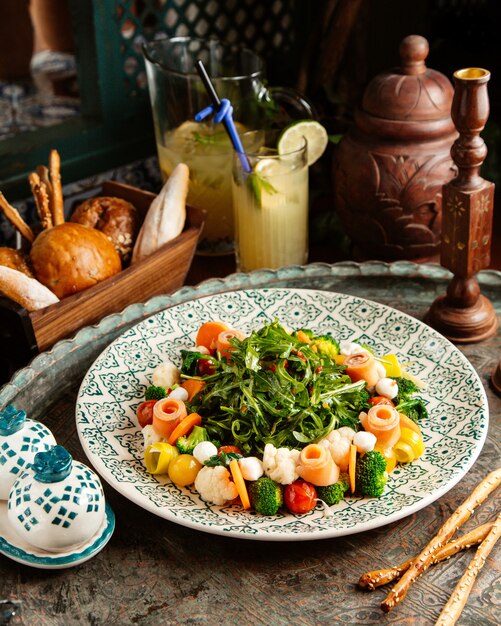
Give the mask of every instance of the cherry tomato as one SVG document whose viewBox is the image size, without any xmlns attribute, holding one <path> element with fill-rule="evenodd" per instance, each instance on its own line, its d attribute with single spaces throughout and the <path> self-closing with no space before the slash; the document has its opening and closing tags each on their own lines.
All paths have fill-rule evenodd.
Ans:
<svg viewBox="0 0 501 626">
<path fill-rule="evenodd" d="M 198 372 L 201 376 L 214 374 L 216 370 L 216 365 L 212 359 L 208 358 L 200 358 L 197 362 L 197 366 Z"/>
<path fill-rule="evenodd" d="M 377 405 L 381 404 L 386 405 L 395 406 L 393 402 L 391 400 L 384 396 L 375 396 L 369 400 L 369 403 L 374 406 Z"/>
<path fill-rule="evenodd" d="M 294 482 L 286 486 L 284 493 L 284 502 L 291 513 L 306 513 L 312 510 L 316 506 L 317 496 L 315 488 L 312 484 L 301 479 L 299 479 Z"/>
<path fill-rule="evenodd" d="M 168 474 L 171 481 L 179 487 L 183 487 L 194 483 L 198 473 L 203 466 L 203 465 L 196 460 L 192 455 L 182 454 L 173 459 L 168 466 Z"/>
<path fill-rule="evenodd" d="M 153 420 L 153 408 L 157 400 L 148 400 L 141 403 L 138 407 L 136 411 L 137 418 L 140 426 L 143 428 L 147 425 L 151 425 Z"/>
<path fill-rule="evenodd" d="M 225 454 L 232 453 L 243 455 L 240 449 L 236 446 L 232 445 L 223 445 L 218 448 L 217 454 L 220 455 L 224 452 Z"/>
</svg>

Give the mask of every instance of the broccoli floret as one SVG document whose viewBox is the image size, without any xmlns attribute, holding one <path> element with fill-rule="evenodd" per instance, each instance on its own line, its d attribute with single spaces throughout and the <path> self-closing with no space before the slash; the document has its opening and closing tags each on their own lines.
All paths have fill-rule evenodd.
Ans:
<svg viewBox="0 0 501 626">
<path fill-rule="evenodd" d="M 256 511 L 264 515 L 276 515 L 283 502 L 283 494 L 280 486 L 268 477 L 264 476 L 253 482 L 249 483 L 248 491 L 251 505 Z"/>
<path fill-rule="evenodd" d="M 195 425 L 192 430 L 189 436 L 183 436 L 179 437 L 176 443 L 176 446 L 181 454 L 192 454 L 194 449 L 198 443 L 205 441 L 209 441 L 207 430 L 203 427 Z"/>
<path fill-rule="evenodd" d="M 407 378 L 403 377 L 397 377 L 393 379 L 397 382 L 398 388 L 398 395 L 395 400 L 395 404 L 397 405 L 404 402 L 409 399 L 411 395 L 419 391 L 419 389 L 415 383 L 411 380 Z"/>
<path fill-rule="evenodd" d="M 380 497 L 383 493 L 387 481 L 388 475 L 386 471 L 386 461 L 381 452 L 373 450 L 366 453 L 357 459 L 355 475 L 355 481 L 356 491 L 361 494 L 370 497 Z"/>
<path fill-rule="evenodd" d="M 339 344 L 332 336 L 328 335 L 323 335 L 314 339 L 312 343 L 313 348 L 319 353 L 328 356 L 332 358 L 340 354 L 340 348 Z"/>
<path fill-rule="evenodd" d="M 396 410 L 404 414 L 412 420 L 417 423 L 422 419 L 428 418 L 428 412 L 426 406 L 421 398 L 415 398 L 402 402 L 396 406 Z"/>
<path fill-rule="evenodd" d="M 344 495 L 348 489 L 349 483 L 348 478 L 342 475 L 337 482 L 331 485 L 322 487 L 322 486 L 316 487 L 316 490 L 318 498 L 324 501 L 329 506 L 337 504 L 344 499 Z"/>
<path fill-rule="evenodd" d="M 165 388 L 161 386 L 150 385 L 146 390 L 145 396 L 145 400 L 159 400 L 163 398 L 167 397 L 167 392 Z"/>
</svg>

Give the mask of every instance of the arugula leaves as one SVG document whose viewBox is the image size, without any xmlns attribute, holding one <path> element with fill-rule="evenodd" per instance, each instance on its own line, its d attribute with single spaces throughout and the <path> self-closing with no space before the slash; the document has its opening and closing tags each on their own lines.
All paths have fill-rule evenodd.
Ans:
<svg viewBox="0 0 501 626">
<path fill-rule="evenodd" d="M 189 410 L 200 413 L 210 438 L 237 445 L 244 454 L 262 453 L 267 442 L 278 447 L 297 447 L 320 439 L 338 425 L 356 425 L 359 412 L 366 408 L 368 396 L 364 381 L 353 383 L 344 373 L 345 367 L 336 363 L 327 356 L 316 352 L 308 345 L 289 333 L 276 321 L 265 325 L 243 340 L 230 339 L 234 349 L 231 354 L 231 363 L 222 359 L 215 374 L 204 378 L 206 386 L 190 403 Z"/>
</svg>

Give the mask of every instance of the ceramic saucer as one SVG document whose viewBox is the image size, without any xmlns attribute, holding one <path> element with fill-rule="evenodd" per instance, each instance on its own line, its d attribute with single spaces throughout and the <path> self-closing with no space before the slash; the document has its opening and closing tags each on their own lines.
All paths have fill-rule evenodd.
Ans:
<svg viewBox="0 0 501 626">
<path fill-rule="evenodd" d="M 110 506 L 106 502 L 106 513 L 102 525 L 93 537 L 73 550 L 55 553 L 42 550 L 30 545 L 15 533 L 10 526 L 7 516 L 7 501 L 0 501 L 0 553 L 18 562 L 32 567 L 44 569 L 61 569 L 71 567 L 87 561 L 104 548 L 113 533 L 115 522 L 115 516 Z"/>
</svg>

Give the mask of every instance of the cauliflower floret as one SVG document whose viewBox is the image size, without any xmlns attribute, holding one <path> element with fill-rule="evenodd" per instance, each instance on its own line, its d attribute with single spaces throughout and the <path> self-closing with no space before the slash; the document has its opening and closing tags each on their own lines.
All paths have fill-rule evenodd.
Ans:
<svg viewBox="0 0 501 626">
<path fill-rule="evenodd" d="M 218 505 L 222 505 L 229 501 L 235 499 L 238 495 L 237 489 L 235 485 L 231 480 L 229 471 L 225 467 L 221 466 L 210 467 L 204 466 L 198 473 L 195 482 L 195 487 L 203 500 Z"/>
<path fill-rule="evenodd" d="M 286 485 L 292 483 L 299 477 L 296 471 L 300 453 L 299 450 L 291 450 L 287 448 L 277 448 L 272 444 L 266 444 L 263 456 L 263 467 L 265 475 L 280 484 Z"/>
<path fill-rule="evenodd" d="M 165 441 L 165 439 L 158 435 L 150 423 L 142 428 L 142 432 L 144 439 L 144 448 L 146 449 L 147 447 L 156 443 Z"/>
<path fill-rule="evenodd" d="M 356 434 L 354 430 L 348 427 L 343 427 L 332 431 L 325 437 L 318 442 L 318 444 L 326 448 L 330 453 L 334 461 L 339 467 L 341 471 L 347 471 L 349 463 L 350 446 Z"/>
<path fill-rule="evenodd" d="M 173 385 L 180 383 L 180 372 L 174 364 L 168 361 L 165 361 L 158 366 L 157 366 L 153 373 L 152 378 L 153 385 L 164 387 L 166 390 L 173 387 Z"/>
</svg>

